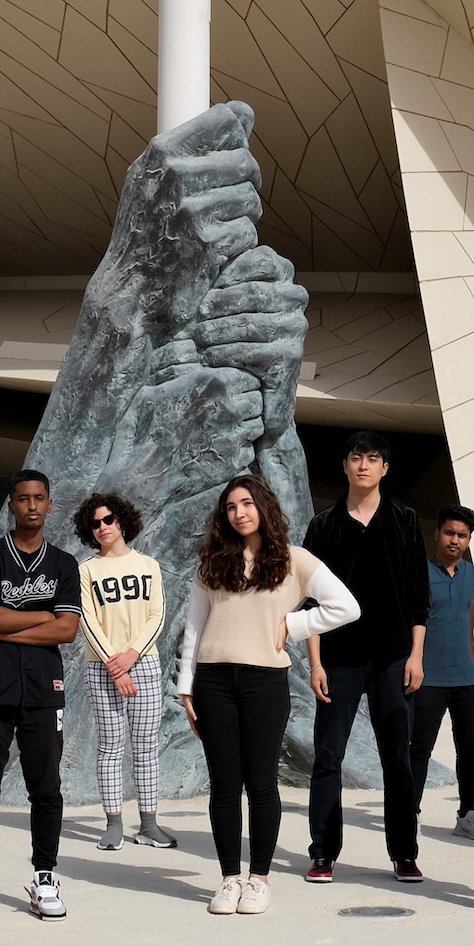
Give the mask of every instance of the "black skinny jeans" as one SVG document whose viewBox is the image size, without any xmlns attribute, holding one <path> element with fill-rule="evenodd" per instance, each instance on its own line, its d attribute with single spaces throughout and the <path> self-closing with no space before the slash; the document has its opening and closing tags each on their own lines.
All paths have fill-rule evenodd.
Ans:
<svg viewBox="0 0 474 946">
<path fill-rule="evenodd" d="M 63 749 L 62 715 L 63 711 L 52 708 L 26 708 L 11 706 L 0 706 L 0 783 L 9 757 L 9 751 L 15 730 L 19 749 L 21 766 L 31 805 L 32 860 L 35 870 L 42 869 L 52 870 L 56 864 L 62 818 L 63 803 L 60 787 L 59 765 Z"/>
<path fill-rule="evenodd" d="M 281 816 L 281 806 L 277 782 L 278 761 L 290 707 L 287 669 L 264 668 L 233 664 L 200 664 L 197 668 L 193 686 L 193 704 L 197 717 L 197 727 L 202 740 L 209 771 L 211 789 L 210 802 L 210 817 L 215 844 L 223 875 L 240 875 L 242 823 L 242 791 L 245 784 L 249 806 L 250 850 L 250 872 L 262 875 L 268 874 L 277 839 Z"/>
<path fill-rule="evenodd" d="M 462 818 L 468 811 L 474 809 L 474 685 L 468 686 L 438 687 L 426 685 L 415 694 L 415 712 L 414 725 L 410 749 L 410 755 L 415 787 L 415 800 L 419 811 L 426 779 L 429 760 L 434 747 L 443 717 L 448 708 L 451 718 L 453 735 L 456 752 L 456 772 L 459 786 L 460 806 L 459 813 Z"/>
<path fill-rule="evenodd" d="M 405 696 L 403 682 L 406 657 L 387 666 L 335 667 L 327 670 L 330 704 L 318 701 L 315 725 L 315 759 L 311 781 L 310 804 L 310 826 L 312 841 L 309 851 L 312 859 L 321 858 L 336 861 L 342 847 L 341 767 L 354 718 L 363 692 L 367 692 L 370 717 L 377 741 L 383 771 L 385 828 L 387 847 L 390 858 L 397 861 L 417 856 L 415 805 L 413 779 L 409 758 L 409 745 L 412 723 L 412 697 Z"/>
</svg>

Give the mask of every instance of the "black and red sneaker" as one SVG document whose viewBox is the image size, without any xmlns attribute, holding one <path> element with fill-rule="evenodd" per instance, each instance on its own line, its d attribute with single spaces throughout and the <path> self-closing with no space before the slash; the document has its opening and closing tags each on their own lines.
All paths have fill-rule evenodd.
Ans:
<svg viewBox="0 0 474 946">
<path fill-rule="evenodd" d="M 307 872 L 305 879 L 309 882 L 316 883 L 328 883 L 333 881 L 333 862 L 325 858 L 316 858 Z"/>
<path fill-rule="evenodd" d="M 417 866 L 415 860 L 411 859 L 405 859 L 393 862 L 394 866 L 394 876 L 397 880 L 405 882 L 420 882 L 424 879 L 422 873 Z"/>
</svg>

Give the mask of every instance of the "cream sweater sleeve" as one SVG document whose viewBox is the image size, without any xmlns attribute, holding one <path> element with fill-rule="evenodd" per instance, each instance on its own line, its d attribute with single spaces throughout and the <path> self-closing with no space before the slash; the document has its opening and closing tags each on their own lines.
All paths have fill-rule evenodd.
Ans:
<svg viewBox="0 0 474 946">
<path fill-rule="evenodd" d="M 114 655 L 114 650 L 110 642 L 102 629 L 100 619 L 100 611 L 98 614 L 95 608 L 93 596 L 91 578 L 87 561 L 79 566 L 81 586 L 81 606 L 82 612 L 80 622 L 81 628 L 91 648 L 104 663 Z"/>
<path fill-rule="evenodd" d="M 352 594 L 340 579 L 336 577 L 324 563 L 319 562 L 315 570 L 307 581 L 305 592 L 306 596 L 315 599 L 318 603 L 317 607 L 304 611 L 291 612 L 286 615 L 286 621 L 289 635 L 293 642 L 297 642 L 313 636 L 322 634 L 358 620 L 361 614 L 360 607 Z"/>
<path fill-rule="evenodd" d="M 128 649 L 132 648 L 138 652 L 140 656 L 152 646 L 159 636 L 164 626 L 165 614 L 165 598 L 160 567 L 156 561 L 148 557 L 148 563 L 152 574 L 152 578 L 147 620 L 137 635 L 129 642 Z"/>
<path fill-rule="evenodd" d="M 181 695 L 191 695 L 200 642 L 210 611 L 210 602 L 207 590 L 194 579 L 191 586 L 182 650 L 179 673 L 177 683 L 177 692 Z"/>
</svg>

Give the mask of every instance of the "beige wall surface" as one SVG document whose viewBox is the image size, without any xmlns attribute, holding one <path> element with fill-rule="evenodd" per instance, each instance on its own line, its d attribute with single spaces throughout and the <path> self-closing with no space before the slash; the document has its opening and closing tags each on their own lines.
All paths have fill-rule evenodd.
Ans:
<svg viewBox="0 0 474 946">
<path fill-rule="evenodd" d="M 60 287 L 61 279 L 34 278 L 29 280 L 0 279 L 0 387 L 49 393 L 68 348 L 79 314 L 84 286 L 74 286 L 74 280 L 67 280 L 71 285 Z"/>
<path fill-rule="evenodd" d="M 418 0 L 380 0 L 382 29 L 395 129 L 407 209 L 441 408 L 460 498 L 468 505 L 474 506 L 474 99 L 474 45 L 472 38 L 474 7 L 472 3 L 443 0 L 433 0 L 428 4 Z"/>
<path fill-rule="evenodd" d="M 296 415 L 297 421 L 337 426 L 354 426 L 435 434 L 442 434 L 442 422 L 422 309 L 418 295 L 396 292 L 325 293 L 311 292 L 307 315 L 310 327 L 305 343 L 303 373 L 306 365 L 316 366 L 315 379 L 301 377 L 298 389 Z"/>
</svg>

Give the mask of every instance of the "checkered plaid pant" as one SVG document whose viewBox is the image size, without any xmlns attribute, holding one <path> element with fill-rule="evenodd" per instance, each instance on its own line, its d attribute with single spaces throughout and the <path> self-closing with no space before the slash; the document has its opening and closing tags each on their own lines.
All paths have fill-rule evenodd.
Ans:
<svg viewBox="0 0 474 946">
<path fill-rule="evenodd" d="M 87 665 L 86 687 L 93 706 L 97 730 L 97 772 L 98 784 L 104 810 L 109 813 L 119 813 L 123 808 L 123 775 L 122 771 L 127 722 L 130 734 L 133 762 L 133 778 L 137 793 L 139 811 L 154 812 L 157 806 L 159 777 L 158 734 L 162 711 L 161 670 L 158 656 L 143 657 L 128 671 L 138 690 L 136 697 L 124 697 L 119 694 L 105 666 L 100 662 L 89 661 Z"/>
</svg>

